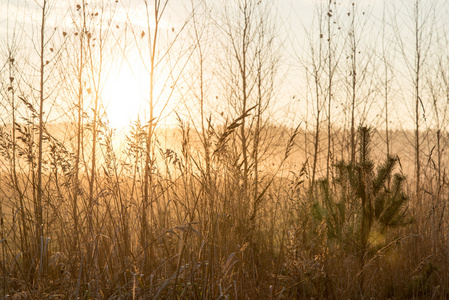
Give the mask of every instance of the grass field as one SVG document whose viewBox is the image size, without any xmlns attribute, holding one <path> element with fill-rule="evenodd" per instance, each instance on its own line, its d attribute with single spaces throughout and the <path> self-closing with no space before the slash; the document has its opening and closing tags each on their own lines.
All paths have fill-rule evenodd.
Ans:
<svg viewBox="0 0 449 300">
<path fill-rule="evenodd" d="M 10 299 L 88 299 L 92 298 L 123 299 L 165 298 L 192 299 L 229 298 L 235 299 L 346 298 L 446 298 L 449 294 L 446 200 L 447 186 L 436 187 L 431 166 L 425 169 L 422 198 L 419 203 L 413 193 L 413 148 L 406 143 L 409 133 L 396 132 L 392 150 L 400 155 L 400 163 L 393 168 L 392 173 L 402 172 L 408 179 L 401 188 L 408 200 L 401 203 L 396 223 L 382 219 L 384 212 L 372 217 L 372 224 L 364 229 L 361 222 L 365 215 L 357 189 L 349 183 L 343 188 L 338 184 L 336 166 L 328 195 L 318 185 L 310 190 L 310 149 L 305 148 L 312 134 L 283 128 L 271 129 L 278 142 L 270 145 L 261 157 L 257 183 L 253 172 L 245 188 L 238 148 L 234 148 L 231 135 L 224 145 L 219 143 L 223 132 L 210 140 L 211 148 L 210 164 L 207 170 L 202 146 L 194 131 L 190 132 L 182 127 L 157 133 L 161 141 L 166 133 L 173 144 L 155 143 L 151 165 L 150 200 L 146 208 L 143 202 L 143 148 L 129 142 L 123 155 L 105 143 L 101 147 L 93 195 L 89 196 L 89 172 L 86 165 L 81 164 L 78 187 L 74 183 L 72 151 L 55 146 L 49 155 L 43 182 L 43 236 L 36 238 L 34 177 L 27 160 L 17 159 L 16 172 L 11 171 L 5 155 L 1 180 L 1 296 Z M 371 143 L 372 160 L 376 166 L 381 166 L 386 157 L 381 146 L 382 133 L 374 131 Z M 386 187 L 394 184 L 393 180 L 383 180 L 380 194 L 388 198 L 394 192 Z M 320 171 L 326 167 L 321 159 Z"/>
</svg>

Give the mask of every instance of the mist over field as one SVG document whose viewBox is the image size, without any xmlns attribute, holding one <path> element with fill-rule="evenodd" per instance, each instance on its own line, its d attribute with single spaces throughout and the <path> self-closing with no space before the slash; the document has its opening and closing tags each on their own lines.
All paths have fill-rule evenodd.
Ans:
<svg viewBox="0 0 449 300">
<path fill-rule="evenodd" d="M 449 3 L 444 0 L 331 0 L 327 1 L 295 0 L 9 0 L 0 2 L 0 299 L 438 299 L 449 298 L 448 174 L 449 74 Z"/>
</svg>

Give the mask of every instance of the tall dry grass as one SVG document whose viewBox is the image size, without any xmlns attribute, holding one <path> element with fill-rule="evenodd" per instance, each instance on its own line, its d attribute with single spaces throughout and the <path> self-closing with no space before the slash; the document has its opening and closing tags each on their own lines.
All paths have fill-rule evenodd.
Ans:
<svg viewBox="0 0 449 300">
<path fill-rule="evenodd" d="M 429 177 L 422 206 L 417 208 L 411 195 L 407 212 L 416 220 L 413 224 L 392 229 L 377 240 L 370 240 L 371 250 L 364 250 L 363 266 L 357 248 L 357 234 L 350 240 L 342 241 L 329 236 L 329 224 L 313 216 L 314 203 L 322 201 L 322 191 L 308 189 L 309 179 L 305 161 L 300 169 L 285 169 L 286 161 L 296 148 L 295 141 L 299 132 L 293 131 L 264 159 L 269 162 L 282 152 L 279 167 L 262 169 L 258 177 L 260 189 L 258 198 L 254 200 L 252 191 L 243 190 L 241 158 L 235 132 L 240 123 L 238 119 L 219 129 L 210 128 L 206 135 L 197 132 L 180 119 L 175 147 L 169 148 L 162 141 L 163 130 L 159 131 L 152 143 L 151 182 L 147 244 L 141 245 L 142 192 L 146 145 L 144 125 L 136 121 L 126 139 L 125 155 L 114 148 L 114 133 L 103 122 L 99 128 L 100 140 L 98 153 L 101 158 L 97 171 L 93 209 L 89 209 L 89 180 L 86 174 L 87 162 L 82 159 L 76 214 L 73 213 L 74 155 L 69 139 L 58 139 L 47 131 L 43 184 L 44 233 L 38 245 L 33 238 L 36 228 L 32 205 L 35 191 L 33 129 L 20 125 L 18 141 L 12 141 L 7 127 L 2 127 L 1 224 L 1 295 L 6 299 L 208 299 L 395 298 L 399 299 L 420 298 L 444 299 L 449 295 L 447 225 L 444 202 L 446 187 L 435 187 L 435 182 Z M 198 135 L 206 136 L 211 149 L 210 162 L 207 166 Z M 12 142 L 16 142 L 19 156 L 16 169 L 11 169 Z M 252 174 L 248 187 L 254 187 Z M 144 260 L 145 252 L 151 255 Z"/>
</svg>

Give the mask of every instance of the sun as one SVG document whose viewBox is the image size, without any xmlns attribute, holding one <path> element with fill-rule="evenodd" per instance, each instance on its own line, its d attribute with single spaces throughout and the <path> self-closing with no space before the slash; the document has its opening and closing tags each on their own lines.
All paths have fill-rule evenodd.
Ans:
<svg viewBox="0 0 449 300">
<path fill-rule="evenodd" d="M 102 95 L 103 101 L 109 124 L 113 128 L 120 130 L 127 129 L 139 117 L 142 122 L 148 122 L 150 106 L 150 77 L 148 72 L 142 65 L 136 64 L 132 66 L 121 66 L 120 68 L 112 67 L 105 83 Z M 171 79 L 169 73 L 162 70 L 158 75 L 154 83 L 153 96 L 153 115 L 157 122 L 161 122 L 167 125 L 176 123 L 175 115 L 171 113 L 178 107 L 179 103 L 175 101 L 172 96 L 171 90 L 175 85 Z"/>
<path fill-rule="evenodd" d="M 129 67 L 123 67 L 113 70 L 112 69 L 105 84 L 103 94 L 104 102 L 103 100 L 110 126 L 116 129 L 123 129 L 129 126 L 145 109 L 148 104 L 147 100 L 149 91 L 146 87 L 143 74 L 134 72 Z"/>
</svg>

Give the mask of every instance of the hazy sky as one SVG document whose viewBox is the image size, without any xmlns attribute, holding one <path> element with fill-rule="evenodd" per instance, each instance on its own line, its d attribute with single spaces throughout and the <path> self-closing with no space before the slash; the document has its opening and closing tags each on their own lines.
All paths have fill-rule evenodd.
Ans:
<svg viewBox="0 0 449 300">
<path fill-rule="evenodd" d="M 279 109 L 281 118 L 287 118 L 297 123 L 297 118 L 310 116 L 310 111 L 304 108 L 312 101 L 305 72 L 310 63 L 310 44 L 319 42 L 320 36 L 317 25 L 319 20 L 317 11 L 321 5 L 328 5 L 326 0 L 273 0 L 273 11 L 278 27 L 279 40 L 283 42 L 282 65 L 281 69 L 282 87 L 279 97 Z M 406 118 L 412 118 L 413 112 L 404 100 L 412 96 L 410 69 L 406 64 L 413 61 L 413 57 L 405 52 L 413 50 L 413 0 L 358 0 L 357 5 L 359 13 L 356 22 L 356 33 L 360 42 L 361 56 L 381 47 L 382 24 L 387 24 L 385 42 L 394 60 L 396 72 L 396 83 L 392 92 L 399 100 L 394 105 L 398 125 L 407 123 Z M 29 42 L 38 38 L 38 30 L 31 24 L 38 24 L 41 17 L 37 4 L 43 1 L 25 0 L 0 0 L 0 51 L 6 54 L 7 27 L 10 38 L 14 31 L 21 39 Z M 346 53 L 345 46 L 350 18 L 348 14 L 351 9 L 351 0 L 338 1 L 337 8 L 338 22 L 334 25 L 340 29 L 338 53 L 342 70 L 348 64 L 345 60 Z M 145 26 L 145 16 L 143 0 L 123 0 L 117 7 L 116 22 L 126 23 L 125 6 L 131 22 L 135 25 Z M 171 0 L 162 25 L 168 29 L 172 27 L 178 29 L 181 25 L 192 3 L 187 0 Z M 71 22 L 67 8 L 69 4 L 74 8 L 78 1 L 51 1 L 51 12 L 48 22 L 48 27 L 71 27 Z M 115 76 L 106 84 L 110 97 L 125 97 L 125 92 L 117 87 L 124 82 L 133 87 L 126 89 L 138 91 L 145 82 L 138 83 L 139 79 L 133 78 L 128 69 L 123 74 Z M 437 34 L 447 29 L 447 13 L 449 4 L 444 0 L 422 0 L 424 9 L 430 3 L 435 3 L 436 21 L 432 30 L 423 30 L 423 35 Z M 119 116 L 125 114 L 122 108 L 122 101 L 111 102 L 109 113 Z M 381 101 L 375 101 L 376 103 L 365 109 L 370 109 L 371 119 L 382 113 L 383 107 Z M 131 105 L 136 111 L 129 111 L 129 118 L 139 110 L 137 101 Z M 339 89 L 336 99 L 344 99 L 346 91 Z M 214 9 L 220 10 L 222 1 L 212 1 Z M 381 64 L 376 62 L 372 71 L 381 70 Z M 434 55 L 433 45 L 428 45 L 430 56 Z M 429 20 L 420 20 L 429 23 L 434 16 L 428 15 Z M 28 44 L 28 51 L 33 52 L 33 46 Z M 345 75 L 340 75 L 340 80 L 344 80 Z M 383 22 L 383 12 L 387 17 Z M 137 91 L 134 97 L 139 97 Z M 336 100 L 336 110 L 339 104 Z"/>
</svg>

